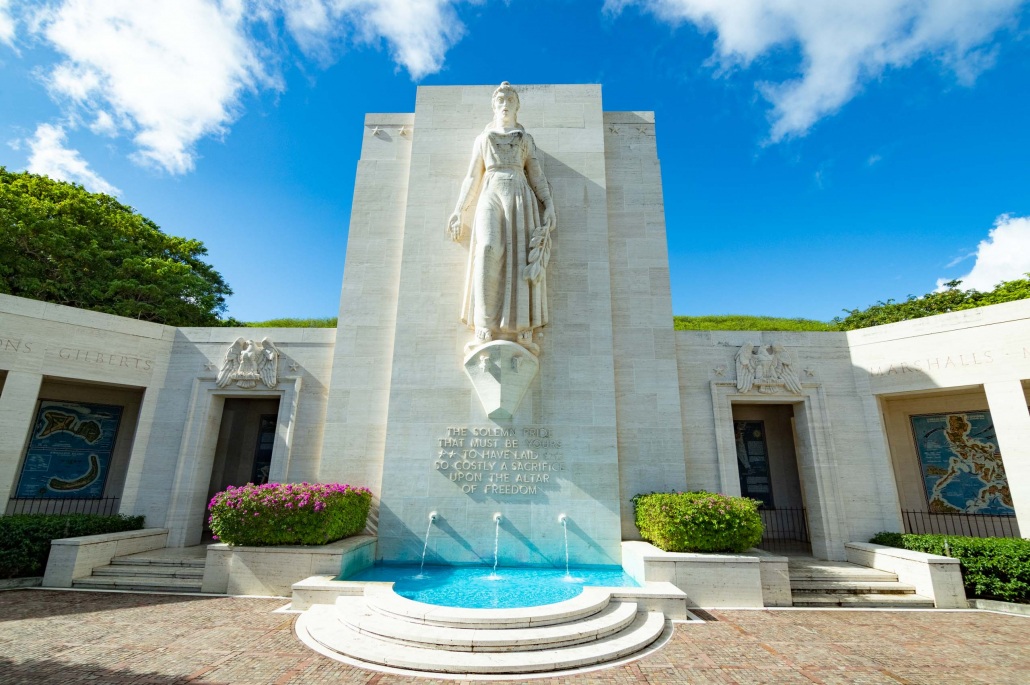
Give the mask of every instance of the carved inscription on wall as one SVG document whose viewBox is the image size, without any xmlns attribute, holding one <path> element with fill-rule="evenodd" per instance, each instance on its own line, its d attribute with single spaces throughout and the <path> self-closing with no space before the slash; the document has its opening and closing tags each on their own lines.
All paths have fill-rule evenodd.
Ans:
<svg viewBox="0 0 1030 685">
<path fill-rule="evenodd" d="M 26 340 L 0 337 L 0 352 L 25 353 L 32 353 L 32 343 Z"/>
<path fill-rule="evenodd" d="M 495 426 L 455 427 L 446 428 L 446 434 L 436 439 L 433 469 L 458 486 L 463 493 L 496 496 L 528 497 L 555 490 L 566 469 L 561 440 L 550 427 L 499 427 Z"/>
<path fill-rule="evenodd" d="M 116 367 L 139 371 L 152 371 L 154 360 L 117 353 L 64 347 L 56 350 L 56 356 L 66 362 L 76 362 L 82 364 Z M 54 349 L 49 347 L 45 350 L 48 356 L 54 354 Z"/>
<path fill-rule="evenodd" d="M 947 371 L 965 367 L 989 365 L 995 363 L 995 356 L 993 351 L 989 349 L 918 359 L 877 364 L 870 367 L 869 372 L 873 377 L 912 373 L 930 373 L 940 371 Z M 1026 348 L 1024 348 L 1024 357 L 1026 354 Z"/>
<path fill-rule="evenodd" d="M 152 370 L 155 362 L 151 359 L 116 352 L 70 347 L 58 347 L 37 341 L 0 336 L 0 353 L 35 355 L 42 355 L 50 360 L 57 359 L 64 363 L 75 363 L 80 365 L 114 367 L 134 371 L 148 372 Z"/>
</svg>

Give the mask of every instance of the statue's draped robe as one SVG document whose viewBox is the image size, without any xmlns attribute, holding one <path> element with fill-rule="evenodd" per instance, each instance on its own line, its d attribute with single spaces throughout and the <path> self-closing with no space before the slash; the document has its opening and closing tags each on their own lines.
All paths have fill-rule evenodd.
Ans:
<svg viewBox="0 0 1030 685">
<path fill-rule="evenodd" d="M 546 273 L 534 284 L 523 277 L 533 233 L 541 224 L 540 204 L 533 188 L 545 185 L 532 137 L 523 130 L 501 133 L 487 130 L 476 138 L 475 146 L 484 163 L 485 170 L 474 211 L 462 314 L 462 322 L 478 329 L 489 329 L 495 338 L 512 338 L 547 324 Z"/>
</svg>

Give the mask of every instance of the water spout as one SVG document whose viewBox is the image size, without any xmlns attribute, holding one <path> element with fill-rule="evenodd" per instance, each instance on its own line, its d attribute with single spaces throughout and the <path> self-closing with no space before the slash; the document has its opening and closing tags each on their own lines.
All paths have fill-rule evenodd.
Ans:
<svg viewBox="0 0 1030 685">
<path fill-rule="evenodd" d="M 423 578 L 423 572 L 429 537 L 432 526 L 438 516 L 436 511 L 429 512 L 428 520 L 428 524 L 425 536 L 419 573 L 417 577 L 419 579 Z"/>
<path fill-rule="evenodd" d="M 495 533 L 494 558 L 493 571 L 491 575 L 492 579 L 497 577 L 498 556 L 499 532 L 500 524 L 503 518 L 502 514 L 498 512 L 493 515 L 493 519 L 495 523 Z"/>
<path fill-rule="evenodd" d="M 564 534 L 564 543 L 566 567 L 566 578 L 571 578 L 569 560 L 568 536 L 567 519 L 567 515 L 563 513 L 558 516 L 558 522 L 562 525 Z"/>
</svg>

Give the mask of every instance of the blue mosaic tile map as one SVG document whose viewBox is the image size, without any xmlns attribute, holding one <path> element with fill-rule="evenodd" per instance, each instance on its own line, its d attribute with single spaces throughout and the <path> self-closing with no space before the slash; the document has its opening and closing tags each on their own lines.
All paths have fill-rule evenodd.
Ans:
<svg viewBox="0 0 1030 685">
<path fill-rule="evenodd" d="M 935 513 L 974 513 L 996 515 L 1015 515 L 1013 505 L 997 439 L 989 411 L 911 416 L 911 420 L 930 512 Z"/>
<path fill-rule="evenodd" d="M 66 498 L 89 499 L 102 497 L 123 407 L 85 403 L 43 400 L 40 404 L 15 496 L 21 498 Z"/>
</svg>

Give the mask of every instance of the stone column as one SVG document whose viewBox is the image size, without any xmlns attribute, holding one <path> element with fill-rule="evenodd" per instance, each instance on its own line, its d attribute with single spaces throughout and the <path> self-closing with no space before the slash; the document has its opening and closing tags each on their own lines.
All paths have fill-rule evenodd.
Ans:
<svg viewBox="0 0 1030 685">
<path fill-rule="evenodd" d="M 139 413 L 132 449 L 121 495 L 121 501 L 119 507 L 119 513 L 130 515 L 143 514 L 143 511 L 137 511 L 139 500 L 145 459 L 150 443 L 150 438 L 157 414 L 159 393 L 157 389 L 148 388 L 144 394 Z"/>
<path fill-rule="evenodd" d="M 4 436 L 0 443 L 0 493 L 6 492 L 13 496 L 19 469 L 31 430 L 43 374 L 14 371 L 9 371 L 0 398 L 0 436 Z"/>
<path fill-rule="evenodd" d="M 1003 460 L 1020 531 L 1024 538 L 1030 537 L 1030 414 L 1026 397 L 1020 380 L 1008 380 L 983 384 Z"/>
</svg>

